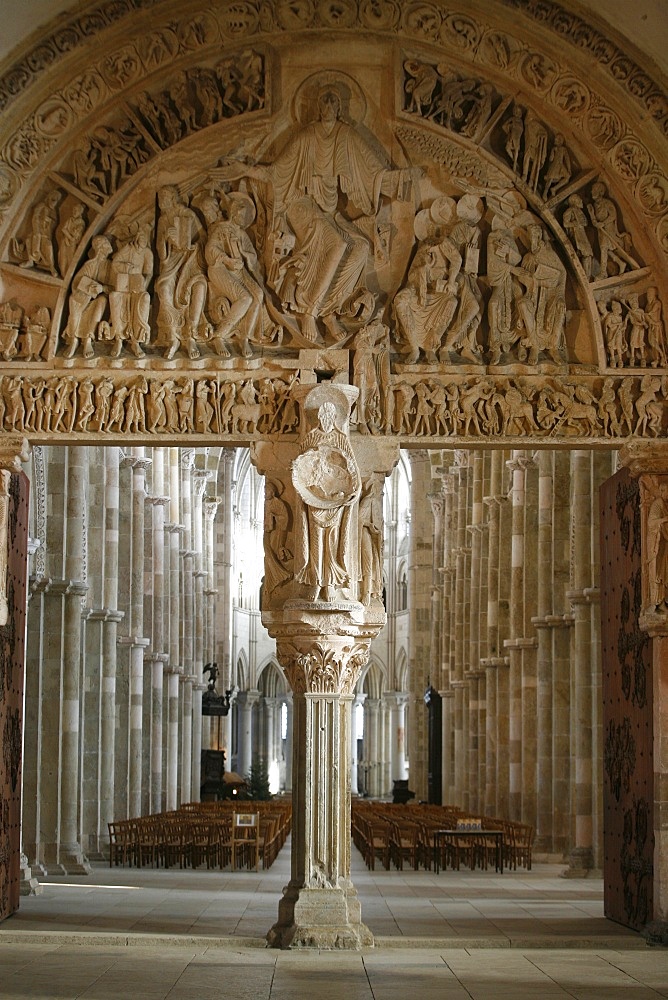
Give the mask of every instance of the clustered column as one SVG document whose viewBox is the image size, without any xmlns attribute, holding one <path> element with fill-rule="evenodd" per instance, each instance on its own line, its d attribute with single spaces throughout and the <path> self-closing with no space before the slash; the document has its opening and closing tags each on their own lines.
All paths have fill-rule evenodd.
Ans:
<svg viewBox="0 0 668 1000">
<path fill-rule="evenodd" d="M 120 449 L 44 449 L 40 452 L 38 504 L 50 495 L 49 517 L 38 513 L 45 525 L 40 573 L 33 576 L 28 630 L 44 640 L 30 643 L 27 656 L 28 710 L 38 736 L 27 750 L 24 795 L 40 803 L 39 809 L 25 811 L 25 848 L 38 870 L 81 872 L 89 870 L 87 858 L 103 857 L 108 847 L 108 824 L 120 819 L 160 811 L 199 797 L 202 738 L 202 669 L 205 656 L 212 658 L 216 627 L 214 608 L 214 517 L 219 501 L 208 502 L 204 492 L 212 475 L 201 465 L 203 458 L 173 450 L 136 447 L 125 453 Z M 127 728 L 128 741 L 117 740 L 118 724 Z"/>
<path fill-rule="evenodd" d="M 425 463 L 411 485 L 419 496 L 432 492 L 433 522 L 430 535 L 434 549 L 434 591 L 438 596 L 438 625 L 426 624 L 420 634 L 410 636 L 422 653 L 428 638 L 437 644 L 427 662 L 439 664 L 439 687 L 443 700 L 443 767 L 442 800 L 470 811 L 524 822 L 536 828 L 536 848 L 553 859 L 569 859 L 568 873 L 588 870 L 601 865 L 599 778 L 601 767 L 601 737 L 598 704 L 597 546 L 598 530 L 598 486 L 613 472 L 611 456 L 590 452 L 497 452 L 441 452 L 439 465 L 432 457 L 433 480 L 424 482 L 430 468 Z M 429 760 L 411 758 L 411 787 L 418 791 L 424 787 Z M 411 704 L 411 728 L 425 726 L 427 711 L 415 694 Z"/>
</svg>

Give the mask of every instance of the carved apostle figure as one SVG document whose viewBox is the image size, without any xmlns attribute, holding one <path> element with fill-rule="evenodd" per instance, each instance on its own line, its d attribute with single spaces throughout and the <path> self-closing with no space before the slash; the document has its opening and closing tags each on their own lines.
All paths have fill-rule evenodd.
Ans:
<svg viewBox="0 0 668 1000">
<path fill-rule="evenodd" d="M 524 328 L 525 335 L 522 339 L 522 352 L 527 352 L 526 359 L 529 364 L 536 364 L 540 350 L 544 350 L 556 364 L 565 361 L 565 349 L 564 332 L 566 313 L 565 288 L 566 280 L 566 270 L 557 254 L 547 241 L 542 226 L 534 225 L 528 228 L 532 246 L 522 259 L 521 267 L 515 269 L 515 273 L 524 286 L 525 291 L 518 303 L 518 308 Z"/>
<path fill-rule="evenodd" d="M 64 356 L 70 358 L 75 355 L 79 342 L 82 346 L 84 359 L 93 357 L 93 341 L 96 336 L 98 327 L 107 307 L 107 293 L 110 289 L 108 260 L 113 249 L 109 240 L 103 236 L 93 237 L 89 258 L 78 271 L 72 283 L 72 291 L 69 298 L 69 316 L 67 325 L 62 336 L 68 347 Z"/>
<path fill-rule="evenodd" d="M 309 589 L 311 600 L 333 601 L 352 585 L 354 578 L 352 513 L 361 492 L 360 474 L 348 437 L 335 424 L 337 408 L 329 399 L 318 407 L 319 426 L 308 433 L 302 443 L 299 455 L 292 464 L 292 481 L 302 502 L 297 509 L 298 524 L 296 528 L 295 579 Z"/>
<path fill-rule="evenodd" d="M 279 487 L 267 478 L 265 486 L 264 523 L 264 542 L 265 564 L 264 590 L 266 598 L 270 599 L 275 590 L 291 578 L 292 553 L 287 546 L 288 531 L 290 518 L 288 506 L 279 494 Z"/>
<path fill-rule="evenodd" d="M 247 358 L 252 356 L 250 340 L 259 341 L 268 321 L 263 309 L 265 295 L 264 284 L 254 246 L 246 231 L 255 218 L 255 207 L 251 198 L 242 192 L 232 192 L 227 199 L 228 218 L 215 221 L 208 227 L 205 255 L 209 285 L 208 311 L 214 327 L 211 337 L 212 346 L 220 356 L 230 356 L 227 343 L 236 338 L 242 355 Z"/>
<path fill-rule="evenodd" d="M 184 346 L 190 358 L 195 359 L 200 356 L 197 340 L 207 292 L 207 282 L 199 256 L 199 249 L 196 241 L 198 222 L 196 215 L 183 201 L 176 186 L 167 185 L 158 192 L 159 216 L 156 233 L 156 245 L 159 262 L 159 272 L 155 287 L 158 303 L 156 346 L 165 348 L 165 359 L 171 360 L 180 346 Z"/>
<path fill-rule="evenodd" d="M 111 266 L 114 288 L 109 295 L 111 322 L 111 335 L 114 341 L 112 357 L 120 357 L 123 344 L 126 341 L 135 358 L 145 357 L 141 345 L 148 343 L 150 336 L 149 314 L 151 301 L 147 288 L 153 273 L 153 254 L 149 246 L 149 232 L 141 227 L 114 255 Z"/>
<path fill-rule="evenodd" d="M 14 244 L 14 251 L 17 256 L 24 258 L 19 266 L 26 268 L 34 266 L 47 271 L 54 276 L 57 274 L 55 259 L 55 234 L 57 222 L 56 208 L 61 198 L 60 191 L 51 191 L 44 199 L 36 204 L 31 214 L 30 232 L 23 247 L 18 240 Z"/>
<path fill-rule="evenodd" d="M 457 281 L 462 265 L 462 256 L 453 240 L 443 234 L 440 238 L 430 236 L 419 243 L 409 270 L 405 285 L 396 294 L 393 301 L 393 308 L 397 321 L 397 332 L 400 343 L 399 350 L 406 355 L 404 361 L 408 364 L 416 364 L 422 351 L 427 362 L 433 364 L 438 363 L 438 352 L 451 325 L 459 302 Z"/>
<path fill-rule="evenodd" d="M 382 601 L 383 567 L 383 551 L 382 482 L 377 476 L 372 476 L 363 489 L 359 505 L 360 545 L 360 570 L 361 578 L 360 599 L 366 607 L 374 600 Z"/>
</svg>

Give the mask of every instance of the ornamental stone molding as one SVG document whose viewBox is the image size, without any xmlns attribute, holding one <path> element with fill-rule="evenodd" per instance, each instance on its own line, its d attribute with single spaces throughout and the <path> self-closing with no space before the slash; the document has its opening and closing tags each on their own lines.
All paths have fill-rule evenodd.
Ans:
<svg viewBox="0 0 668 1000">
<path fill-rule="evenodd" d="M 352 433 L 438 447 L 502 439 L 511 448 L 528 435 L 541 447 L 593 444 L 617 448 L 630 439 L 659 440 L 667 434 L 668 352 L 665 329 L 668 226 L 665 90 L 610 40 L 556 3 L 512 0 L 467 4 L 371 2 L 159 3 L 89 3 L 6 69 L 0 81 L 4 139 L 0 151 L 0 433 L 23 435 L 31 442 L 225 443 L 298 439 L 298 388 L 325 380 L 353 384 L 359 393 L 350 420 Z"/>
</svg>

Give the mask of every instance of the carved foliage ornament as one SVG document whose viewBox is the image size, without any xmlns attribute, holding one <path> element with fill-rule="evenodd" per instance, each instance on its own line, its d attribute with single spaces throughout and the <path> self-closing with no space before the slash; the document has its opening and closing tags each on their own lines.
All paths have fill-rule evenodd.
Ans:
<svg viewBox="0 0 668 1000">
<path fill-rule="evenodd" d="M 308 649 L 300 650 L 297 646 L 281 642 L 279 658 L 291 688 L 296 693 L 306 693 L 340 695 L 352 694 L 362 669 L 368 661 L 369 655 L 368 645 L 359 643 L 329 645 L 317 642 L 310 644 Z"/>
</svg>

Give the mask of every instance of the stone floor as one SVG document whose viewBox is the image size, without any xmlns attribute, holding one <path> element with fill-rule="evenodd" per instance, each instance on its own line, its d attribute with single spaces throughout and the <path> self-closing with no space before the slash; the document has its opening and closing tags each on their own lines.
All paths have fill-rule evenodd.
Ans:
<svg viewBox="0 0 668 1000">
<path fill-rule="evenodd" d="M 82 1000 L 290 1000 L 303 997 L 326 1000 L 550 1000 L 572 997 L 581 1000 L 642 1000 L 668 996 L 668 950 L 647 948 L 641 937 L 603 918 L 603 887 L 600 879 L 573 880 L 560 878 L 561 867 L 537 864 L 531 872 L 403 872 L 367 871 L 357 853 L 353 852 L 353 877 L 362 902 L 363 917 L 376 937 L 376 947 L 363 953 L 279 952 L 264 948 L 264 935 L 276 918 L 278 897 L 289 873 L 289 845 L 266 874 L 115 868 L 97 864 L 91 877 L 46 878 L 42 895 L 22 899 L 19 912 L 0 925 L 0 999 Z"/>
</svg>

